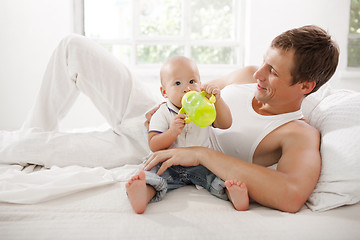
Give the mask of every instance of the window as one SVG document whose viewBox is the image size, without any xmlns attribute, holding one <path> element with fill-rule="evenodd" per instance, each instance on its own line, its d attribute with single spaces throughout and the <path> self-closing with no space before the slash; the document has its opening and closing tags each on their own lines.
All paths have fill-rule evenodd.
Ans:
<svg viewBox="0 0 360 240">
<path fill-rule="evenodd" d="M 348 48 L 348 67 L 353 67 L 360 68 L 360 0 L 351 0 L 350 19 L 349 27 Z"/>
<path fill-rule="evenodd" d="M 114 0 L 83 0 L 83 28 L 85 36 L 94 39 L 129 66 L 152 66 L 161 64 L 168 58 L 175 55 L 184 55 L 194 60 L 197 64 L 212 67 L 238 66 L 242 65 L 243 45 L 243 34 L 240 34 L 244 20 L 242 9 L 243 1 L 233 0 Z"/>
</svg>

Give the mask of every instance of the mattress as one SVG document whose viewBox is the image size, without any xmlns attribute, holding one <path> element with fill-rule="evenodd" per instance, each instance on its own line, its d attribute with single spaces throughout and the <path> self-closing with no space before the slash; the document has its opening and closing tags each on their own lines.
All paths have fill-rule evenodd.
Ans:
<svg viewBox="0 0 360 240">
<path fill-rule="evenodd" d="M 25 158 L 33 155 L 26 155 L 26 149 L 35 153 L 40 150 L 32 142 L 40 138 L 30 138 L 22 145 L 17 142 L 16 133 L 1 133 L 0 144 L 5 150 L 2 156 L 10 156 L 10 163 L 0 156 L 0 239 L 189 239 L 292 239 L 360 239 L 360 147 L 360 93 L 351 91 L 322 88 L 318 92 L 307 97 L 302 106 L 303 112 L 309 122 L 321 132 L 322 171 L 318 183 L 307 202 L 299 212 L 292 214 L 264 207 L 255 203 L 250 203 L 249 211 L 236 212 L 230 202 L 221 200 L 209 194 L 206 190 L 188 186 L 169 192 L 161 202 L 150 204 L 143 215 L 136 215 L 130 206 L 125 190 L 125 184 L 131 176 L 139 170 L 142 165 L 136 164 L 131 157 L 138 152 L 128 151 L 129 160 L 114 168 L 105 165 L 101 167 L 65 164 L 55 160 L 58 155 L 63 156 L 76 145 L 74 141 L 68 141 L 61 145 L 63 150 L 53 154 L 51 142 L 43 150 L 45 155 L 51 156 L 51 164 L 45 168 L 40 159 L 35 158 L 28 162 Z M 96 154 L 97 148 L 89 147 L 78 157 L 91 164 L 91 154 Z M 117 151 L 109 149 L 108 155 L 102 157 L 108 160 Z M 91 142 L 92 137 L 87 143 L 99 147 L 96 142 Z M 85 141 L 88 134 L 83 134 Z M 49 140 L 43 136 L 43 141 Z"/>
<path fill-rule="evenodd" d="M 53 179 L 42 185 L 30 183 L 8 187 L 24 194 L 26 199 L 32 199 L 38 203 L 24 204 L 5 202 L 0 203 L 0 239 L 248 239 L 360 239 L 360 204 L 345 206 L 322 212 L 313 212 L 305 206 L 297 213 L 293 214 L 267 208 L 252 202 L 248 211 L 241 212 L 235 211 L 230 202 L 221 200 L 210 195 L 206 190 L 188 186 L 169 192 L 161 202 L 151 203 L 144 214 L 140 215 L 134 213 L 126 196 L 125 187 L 126 180 L 139 169 L 142 165 L 128 165 L 110 170 L 98 168 L 96 173 L 105 176 L 112 176 L 114 181 L 104 181 L 98 185 L 80 186 L 76 183 L 84 181 L 78 176 L 70 173 L 82 173 L 81 177 L 88 177 L 90 183 L 94 176 L 94 169 L 74 167 L 67 168 L 63 178 L 62 186 L 74 191 L 63 191 L 55 189 L 51 194 L 46 195 L 50 187 L 54 188 L 54 183 L 57 178 L 56 168 L 48 170 L 34 166 L 28 166 L 20 170 L 17 165 L 2 166 L 2 175 L 6 170 L 17 171 L 25 176 L 33 175 L 44 176 L 49 173 L 55 172 Z M 8 196 L 12 194 L 9 189 Z"/>
</svg>

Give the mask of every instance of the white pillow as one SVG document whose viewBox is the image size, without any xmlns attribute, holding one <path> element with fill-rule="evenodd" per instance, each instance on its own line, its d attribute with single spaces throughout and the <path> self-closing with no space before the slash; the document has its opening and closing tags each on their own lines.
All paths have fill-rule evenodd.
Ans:
<svg viewBox="0 0 360 240">
<path fill-rule="evenodd" d="M 320 177 L 315 189 L 307 201 L 307 205 L 311 210 L 318 211 L 323 211 L 345 205 L 354 204 L 360 201 L 360 92 L 355 92 L 348 90 L 336 90 L 325 86 L 317 92 L 310 95 L 304 100 L 302 107 L 305 117 L 309 120 L 310 124 L 317 128 L 321 133 L 321 145 L 320 149 L 322 158 L 322 168 Z"/>
</svg>

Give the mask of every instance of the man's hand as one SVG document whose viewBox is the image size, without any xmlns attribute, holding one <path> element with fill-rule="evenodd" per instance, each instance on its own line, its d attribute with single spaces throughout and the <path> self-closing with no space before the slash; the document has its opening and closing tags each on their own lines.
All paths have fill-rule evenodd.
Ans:
<svg viewBox="0 0 360 240">
<path fill-rule="evenodd" d="M 198 156 L 200 150 L 201 152 L 204 147 L 189 147 L 185 148 L 174 148 L 155 152 L 148 160 L 145 164 L 144 170 L 150 170 L 159 163 L 162 163 L 160 168 L 156 174 L 161 175 L 168 168 L 172 166 L 179 165 L 186 167 L 192 166 L 196 166 L 200 164 Z"/>
</svg>

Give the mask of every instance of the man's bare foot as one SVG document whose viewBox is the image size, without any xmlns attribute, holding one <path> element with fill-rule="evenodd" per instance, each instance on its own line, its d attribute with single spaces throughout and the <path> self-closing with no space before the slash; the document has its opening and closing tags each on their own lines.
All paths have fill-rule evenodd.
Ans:
<svg viewBox="0 0 360 240">
<path fill-rule="evenodd" d="M 140 170 L 139 174 L 133 176 L 126 184 L 126 191 L 131 205 L 135 212 L 139 214 L 142 214 L 145 210 L 147 206 L 148 202 L 147 191 L 147 187 L 145 179 L 145 174 L 143 170 Z"/>
<path fill-rule="evenodd" d="M 248 210 L 249 204 L 249 199 L 248 192 L 247 188 L 245 184 L 237 180 L 228 180 L 230 181 L 225 181 L 225 185 L 227 189 L 227 194 L 235 209 L 239 211 L 244 211 Z"/>
</svg>

